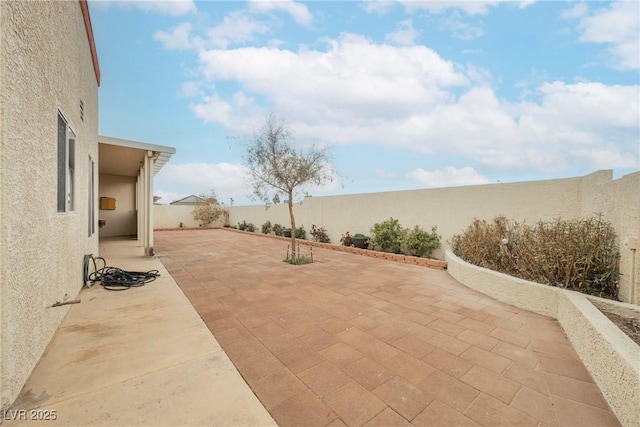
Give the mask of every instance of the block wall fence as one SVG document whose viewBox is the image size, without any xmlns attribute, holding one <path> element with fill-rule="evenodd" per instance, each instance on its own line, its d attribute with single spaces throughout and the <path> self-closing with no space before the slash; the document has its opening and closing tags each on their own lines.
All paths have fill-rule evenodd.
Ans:
<svg viewBox="0 0 640 427">
<path fill-rule="evenodd" d="M 640 304 L 640 263 L 636 249 L 640 235 L 640 171 L 614 180 L 612 170 L 603 170 L 581 177 L 511 183 L 507 183 L 333 196 L 309 197 L 294 206 L 297 226 L 303 225 L 308 232 L 313 224 L 327 230 L 332 243 L 338 244 L 343 232 L 370 234 L 372 225 L 392 217 L 398 219 L 403 227 L 412 229 L 415 224 L 427 230 L 436 225 L 443 242 L 442 248 L 432 255 L 443 260 L 451 237 L 461 232 L 476 218 L 490 220 L 499 214 L 513 220 L 533 224 L 539 220 L 564 219 L 577 219 L 600 214 L 613 225 L 617 233 L 620 246 L 620 299 L 625 302 Z M 234 206 L 229 208 L 229 222 L 233 225 L 243 221 L 251 222 L 258 227 L 268 220 L 286 226 L 290 223 L 287 204 L 274 205 Z M 174 210 L 174 206 L 157 205 L 155 212 L 155 228 L 177 228 L 181 221 L 185 227 L 195 226 L 190 209 Z M 223 226 L 221 220 L 212 226 Z"/>
</svg>

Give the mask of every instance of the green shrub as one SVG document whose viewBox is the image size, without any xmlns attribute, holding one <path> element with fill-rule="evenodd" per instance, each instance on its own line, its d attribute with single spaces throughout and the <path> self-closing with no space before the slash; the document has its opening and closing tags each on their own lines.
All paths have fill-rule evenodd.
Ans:
<svg viewBox="0 0 640 427">
<path fill-rule="evenodd" d="M 303 225 L 301 226 L 296 228 L 295 233 L 295 238 L 305 240 L 306 238 L 306 230 L 305 230 Z"/>
<path fill-rule="evenodd" d="M 440 237 L 437 233 L 437 227 L 432 227 L 431 233 L 427 232 L 416 225 L 413 230 L 412 230 L 407 233 L 403 242 L 403 246 L 404 250 L 414 256 L 423 257 L 428 257 L 432 251 L 439 248 L 441 243 L 440 241 Z"/>
<path fill-rule="evenodd" d="M 238 229 L 242 231 L 255 232 L 257 228 L 256 227 L 255 225 L 251 223 L 247 223 L 244 219 L 242 223 L 238 223 Z"/>
<path fill-rule="evenodd" d="M 330 243 L 330 239 L 325 228 L 322 227 L 318 228 L 314 225 L 312 225 L 312 230 L 311 228 L 310 233 L 313 237 L 315 242 Z"/>
<path fill-rule="evenodd" d="M 503 216 L 498 216 L 491 222 L 476 220 L 461 234 L 453 236 L 450 243 L 453 252 L 467 262 L 527 280 L 552 285 L 602 297 L 617 298 L 619 278 L 619 252 L 613 227 L 600 216 L 577 220 L 564 220 L 540 221 L 533 226 L 511 222 Z"/>
<path fill-rule="evenodd" d="M 268 219 L 261 227 L 261 230 L 263 234 L 269 234 L 271 233 L 273 228 L 271 223 Z"/>
<path fill-rule="evenodd" d="M 376 223 L 371 229 L 370 243 L 376 248 L 386 252 L 401 253 L 403 240 L 406 233 L 406 230 L 401 227 L 399 221 L 393 218 L 391 218 L 381 223 Z"/>
<path fill-rule="evenodd" d="M 284 227 L 282 225 L 278 224 L 274 224 L 273 227 L 273 233 L 277 236 L 282 236 L 283 234 Z"/>
</svg>

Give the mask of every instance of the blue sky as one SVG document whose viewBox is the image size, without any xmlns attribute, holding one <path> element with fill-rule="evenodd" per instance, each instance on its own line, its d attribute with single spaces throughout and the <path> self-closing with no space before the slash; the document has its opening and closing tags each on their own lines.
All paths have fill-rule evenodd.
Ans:
<svg viewBox="0 0 640 427">
<path fill-rule="evenodd" d="M 640 141 L 640 4 L 636 1 L 607 2 L 495 1 L 310 1 L 89 1 L 102 78 L 100 90 L 100 134 L 109 136 L 175 147 L 177 152 L 155 179 L 155 192 L 163 203 L 214 189 L 221 202 L 256 205 L 246 181 L 243 157 L 247 143 L 272 111 L 284 121 L 300 147 L 316 144 L 329 146 L 338 175 L 327 187 L 309 189 L 312 195 L 347 194 L 580 176 L 601 169 L 613 169 L 616 177 L 639 170 Z"/>
</svg>

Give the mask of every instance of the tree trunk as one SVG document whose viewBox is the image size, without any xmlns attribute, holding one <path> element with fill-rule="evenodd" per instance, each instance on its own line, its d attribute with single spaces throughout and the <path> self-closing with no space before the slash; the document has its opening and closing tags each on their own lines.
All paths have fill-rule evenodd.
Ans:
<svg viewBox="0 0 640 427">
<path fill-rule="evenodd" d="M 295 218 L 293 211 L 293 195 L 291 190 L 288 195 L 288 205 L 290 217 L 291 227 L 291 257 L 292 263 L 297 264 L 298 256 L 295 244 L 296 232 Z"/>
</svg>

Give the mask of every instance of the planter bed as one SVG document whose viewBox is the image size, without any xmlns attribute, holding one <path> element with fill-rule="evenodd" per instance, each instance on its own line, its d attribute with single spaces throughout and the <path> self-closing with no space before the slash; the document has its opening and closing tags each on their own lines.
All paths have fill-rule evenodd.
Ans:
<svg viewBox="0 0 640 427">
<path fill-rule="evenodd" d="M 319 247 L 326 249 L 385 259 L 392 261 L 418 265 L 438 269 L 447 269 L 447 261 L 416 257 L 377 251 L 328 243 L 322 243 L 308 240 L 296 239 L 296 242 L 305 245 Z M 225 230 L 241 233 L 248 233 L 254 235 L 268 238 L 279 239 L 285 241 L 290 241 L 290 238 L 255 232 L 247 232 L 226 227 Z"/>
</svg>

